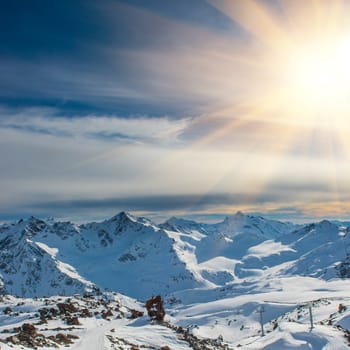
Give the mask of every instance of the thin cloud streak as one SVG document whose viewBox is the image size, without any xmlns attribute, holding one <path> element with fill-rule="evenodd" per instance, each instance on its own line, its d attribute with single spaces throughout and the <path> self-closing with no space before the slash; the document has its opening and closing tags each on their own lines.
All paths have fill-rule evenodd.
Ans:
<svg viewBox="0 0 350 350">
<path fill-rule="evenodd" d="M 48 109 L 32 108 L 17 111 L 13 111 L 6 109 L 0 109 L 0 129 L 12 129 L 25 132 L 75 138 L 99 138 L 106 141 L 120 139 L 138 142 L 153 143 L 176 143 L 180 135 L 187 126 L 191 122 L 190 118 L 177 119 L 173 120 L 167 117 L 152 118 L 144 116 L 128 117 L 128 118 L 110 115 L 111 116 L 100 116 L 88 115 L 84 117 L 69 117 L 59 116 L 59 110 L 55 109 Z"/>
</svg>

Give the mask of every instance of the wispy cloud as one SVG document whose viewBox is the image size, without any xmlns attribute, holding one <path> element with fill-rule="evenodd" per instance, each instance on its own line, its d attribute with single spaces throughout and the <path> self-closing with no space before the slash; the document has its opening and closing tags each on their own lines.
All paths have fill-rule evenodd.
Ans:
<svg viewBox="0 0 350 350">
<path fill-rule="evenodd" d="M 190 123 L 191 118 L 171 119 L 167 117 L 153 117 L 145 116 L 127 117 L 93 115 L 70 117 L 59 116 L 59 110 L 46 108 L 29 108 L 15 111 L 3 108 L 0 112 L 0 128 L 5 129 L 12 129 L 24 132 L 44 134 L 63 137 L 84 138 L 98 138 L 102 140 L 122 141 L 169 144 L 179 142 L 179 136 Z"/>
<path fill-rule="evenodd" d="M 238 143 L 227 141 L 225 147 L 220 146 L 220 139 L 206 142 L 206 130 L 201 137 L 188 136 L 196 130 L 200 132 L 200 123 L 193 129 L 198 120 L 191 118 L 177 119 L 140 117 L 134 118 L 90 116 L 75 118 L 59 117 L 57 109 L 42 109 L 13 110 L 2 109 L 0 121 L 0 188 L 1 192 L 0 209 L 3 215 L 16 213 L 20 215 L 28 213 L 75 217 L 112 214 L 119 210 L 131 210 L 145 214 L 154 212 L 186 214 L 203 213 L 210 215 L 233 212 L 240 209 L 252 212 L 270 212 L 277 216 L 279 210 L 285 212 L 284 208 L 292 206 L 306 212 L 320 213 L 324 203 L 341 201 L 345 203 L 350 200 L 346 194 L 350 192 L 347 176 L 350 170 L 347 162 L 332 162 L 330 157 L 310 158 L 301 152 L 281 154 L 263 143 L 252 149 L 248 130 L 237 128 L 230 134 L 233 139 L 240 139 Z M 323 204 L 316 206 L 317 201 Z"/>
<path fill-rule="evenodd" d="M 0 56 L 0 86 L 2 99 L 9 103 L 14 99 L 23 98 L 25 104 L 38 104 L 55 105 L 68 113 L 74 102 L 77 109 L 94 110 L 111 113 L 120 112 L 124 114 L 139 112 L 146 109 L 152 114 L 181 114 L 219 104 L 231 104 L 242 99 L 248 90 L 251 95 L 265 85 L 260 81 L 256 63 L 253 58 L 256 54 L 256 48 L 251 41 L 248 45 L 237 26 L 224 15 L 205 2 L 195 4 L 201 9 L 205 8 L 207 21 L 211 22 L 213 17 L 227 24 L 224 31 L 219 24 L 206 26 L 206 21 L 181 21 L 175 16 L 167 15 L 138 6 L 130 6 L 126 1 L 107 1 L 85 4 L 82 9 L 95 17 L 91 24 L 95 31 L 81 40 L 81 33 L 74 30 L 69 34 L 62 28 L 62 37 L 70 42 L 72 35 L 76 43 L 71 52 L 63 49 L 52 54 L 52 42 L 44 34 L 45 45 L 31 49 L 41 54 Z M 69 16 L 73 16 L 69 7 L 65 2 Z M 87 32 L 89 23 L 85 23 Z"/>
</svg>

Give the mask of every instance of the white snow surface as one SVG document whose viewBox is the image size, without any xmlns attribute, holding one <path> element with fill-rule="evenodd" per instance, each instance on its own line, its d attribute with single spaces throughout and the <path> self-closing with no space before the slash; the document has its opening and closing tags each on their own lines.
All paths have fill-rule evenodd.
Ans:
<svg viewBox="0 0 350 350">
<path fill-rule="evenodd" d="M 247 254 L 248 252 L 248 256 L 253 256 L 259 258 L 267 257 L 274 254 L 279 254 L 282 252 L 286 251 L 290 251 L 295 252 L 295 250 L 288 246 L 284 245 L 280 242 L 278 242 L 271 240 L 267 240 L 259 244 L 248 249 Z"/>
<path fill-rule="evenodd" d="M 301 226 L 238 213 L 216 224 L 205 224 L 173 217 L 162 225 L 157 225 L 145 218 L 135 217 L 128 213 L 122 212 L 108 220 L 79 225 L 69 222 L 44 221 L 33 217 L 15 223 L 0 225 L 0 271 L 6 292 L 20 296 L 43 296 L 60 294 L 67 295 L 82 292 L 87 289 L 114 290 L 142 300 L 157 294 L 168 295 L 176 291 L 208 288 L 225 287 L 240 280 L 249 283 L 261 279 L 265 281 L 275 276 L 312 276 L 327 279 L 350 276 L 349 228 L 325 220 L 318 223 Z"/>
<path fill-rule="evenodd" d="M 175 327 L 182 327 L 199 339 L 216 339 L 209 349 L 222 349 L 225 343 L 228 349 L 312 349 L 316 350 L 347 349 L 350 338 L 350 244 L 350 227 L 325 220 L 315 224 L 295 225 L 238 213 L 218 224 L 203 224 L 174 217 L 160 226 L 146 219 L 123 212 L 108 220 L 79 225 L 69 222 L 44 221 L 33 217 L 19 222 L 0 226 L 0 287 L 5 295 L 0 305 L 0 339 L 9 336 L 2 330 L 12 330 L 24 323 L 38 321 L 38 310 L 46 301 L 37 297 L 51 296 L 48 300 L 53 303 L 70 296 L 78 303 L 83 303 L 78 295 L 89 293 L 111 298 L 124 306 L 126 316 L 129 309 L 144 310 L 143 304 L 150 296 L 160 294 L 165 301 L 166 321 Z M 70 332 L 80 337 L 68 348 L 75 349 L 130 349 L 134 347 L 160 350 L 164 345 L 172 349 L 191 349 L 190 344 L 173 329 L 160 324 L 152 324 L 147 316 L 136 319 L 112 316 L 108 321 L 98 315 L 80 319 L 81 325 Z M 39 330 L 49 335 L 55 328 L 64 326 L 64 320 L 51 320 Z M 265 336 L 261 336 L 261 328 L 258 310 L 263 306 L 264 310 L 262 314 Z M 21 349 L 20 345 L 11 345 L 3 343 L 1 349 Z M 309 306 L 312 310 L 314 328 L 310 330 Z M 14 311 L 10 314 L 4 313 L 7 305 Z M 109 290 L 123 294 L 104 294 Z"/>
<path fill-rule="evenodd" d="M 188 304 L 179 300 L 175 303 L 166 303 L 166 323 L 177 327 L 181 326 L 199 339 L 208 339 L 218 340 L 217 344 L 226 344 L 228 349 L 311 349 L 315 350 L 348 349 L 348 332 L 350 324 L 350 283 L 346 281 L 324 281 L 316 278 L 304 277 L 286 277 L 272 283 L 271 290 L 266 292 L 263 284 L 256 285 L 254 292 L 225 297 L 222 291 L 216 289 L 216 295 L 207 294 L 207 300 Z M 109 304 L 86 303 L 86 299 L 80 296 L 27 299 L 4 296 L 0 304 L 0 340 L 14 334 L 13 329 L 25 323 L 31 323 L 36 325 L 38 332 L 47 336 L 61 332 L 78 336 L 68 348 L 76 350 L 125 349 L 130 350 L 132 346 L 147 349 L 160 349 L 165 346 L 176 350 L 192 348 L 175 330 L 160 324 L 152 323 L 147 315 L 142 303 L 118 294 L 110 293 L 94 297 L 89 297 L 89 301 L 106 300 Z M 55 308 L 58 302 L 64 303 L 68 300 L 75 305 L 90 308 L 94 316 L 86 318 L 79 318 L 81 325 L 71 328 L 67 327 L 64 320 L 56 319 L 48 320 L 46 324 L 38 324 L 38 310 L 44 307 Z M 264 306 L 263 321 L 265 336 L 261 336 L 261 328 L 258 311 L 261 306 Z M 143 311 L 145 315 L 136 319 L 129 318 L 132 309 Z M 101 317 L 101 311 L 108 307 L 114 312 L 107 320 Z M 24 349 L 19 345 L 0 343 L 1 349 Z M 309 304 L 312 308 L 313 330 L 310 329 Z M 118 316 L 116 305 L 123 313 L 123 317 Z M 5 314 L 6 307 L 11 307 L 11 314 Z M 222 349 L 213 345 L 210 349 Z M 68 347 L 61 345 L 62 349 Z M 343 308 L 339 309 L 341 303 Z"/>
</svg>

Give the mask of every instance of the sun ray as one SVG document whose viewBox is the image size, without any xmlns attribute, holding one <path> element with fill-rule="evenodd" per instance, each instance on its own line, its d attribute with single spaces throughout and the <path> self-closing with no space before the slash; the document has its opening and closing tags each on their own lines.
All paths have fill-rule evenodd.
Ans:
<svg viewBox="0 0 350 350">
<path fill-rule="evenodd" d="M 182 76 L 183 82 L 220 97 L 217 103 L 211 102 L 202 109 L 206 110 L 183 132 L 192 135 L 186 140 L 179 138 L 185 143 L 163 159 L 159 159 L 151 171 L 160 171 L 187 162 L 207 150 L 224 152 L 225 174 L 206 174 L 210 180 L 202 182 L 198 175 L 192 190 L 204 194 L 219 192 L 226 186 L 228 193 L 236 193 L 239 186 L 246 186 L 250 203 L 257 202 L 259 197 L 280 178 L 288 178 L 287 170 L 289 159 L 298 157 L 294 153 L 296 148 L 307 158 L 310 144 L 306 142 L 314 132 L 321 156 L 333 167 L 318 177 L 329 184 L 333 197 L 329 199 L 335 202 L 339 199 L 339 174 L 336 166 L 339 149 L 333 143 L 343 144 L 349 154 L 350 147 L 345 131 L 350 113 L 348 94 L 350 90 L 350 71 L 347 66 L 350 59 L 350 30 L 345 14 L 346 4 L 339 0 L 331 1 L 313 0 L 309 1 L 289 0 L 279 0 L 280 9 L 266 2 L 250 0 L 210 0 L 211 4 L 230 18 L 248 33 L 248 39 L 220 39 L 218 33 L 210 33 L 209 40 L 202 40 L 193 48 L 185 48 L 176 58 L 165 51 L 160 54 L 162 59 L 168 58 L 167 74 L 177 70 L 178 64 L 186 68 L 186 76 Z M 317 135 L 315 131 L 321 129 L 334 133 L 339 131 L 339 138 L 332 141 L 332 136 Z M 210 160 L 202 169 L 210 173 L 215 160 Z M 258 170 L 256 174 L 248 161 L 254 158 Z M 150 51 L 147 61 L 154 61 L 154 53 Z M 253 154 L 266 155 L 259 159 Z M 197 31 L 200 35 L 205 36 L 205 31 Z M 201 77 L 194 85 L 194 77 Z M 219 44 L 213 44 L 217 35 Z M 296 173 L 304 171 L 297 168 Z"/>
<path fill-rule="evenodd" d="M 348 162 L 350 159 L 350 134 L 349 130 L 339 129 L 336 130 L 337 134 L 337 137 L 340 144 L 342 145 L 344 153 L 344 161 Z"/>
<path fill-rule="evenodd" d="M 278 17 L 274 15 L 271 9 L 267 9 L 263 4 L 253 0 L 248 0 L 242 1 L 236 0 L 232 1 L 226 0 L 210 0 L 210 3 L 232 19 L 234 21 L 243 27 L 247 31 L 263 42 L 270 45 L 271 47 L 275 47 L 276 43 L 282 47 L 289 43 L 288 37 L 282 28 Z"/>
</svg>

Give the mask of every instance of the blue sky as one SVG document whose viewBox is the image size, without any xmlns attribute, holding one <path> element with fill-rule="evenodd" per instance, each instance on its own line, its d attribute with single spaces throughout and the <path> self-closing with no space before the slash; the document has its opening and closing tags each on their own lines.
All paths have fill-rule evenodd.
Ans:
<svg viewBox="0 0 350 350">
<path fill-rule="evenodd" d="M 231 31 L 235 29 L 231 21 L 224 15 L 204 1 L 193 0 L 189 11 L 185 1 L 116 1 L 112 0 L 94 1 L 34 1 L 30 3 L 15 0 L 3 6 L 1 17 L 1 45 L 0 52 L 2 59 L 1 102 L 11 107 L 34 107 L 41 106 L 58 108 L 60 114 L 76 116 L 92 113 L 118 115 L 150 114 L 154 116 L 181 114 L 193 108 L 193 103 L 201 101 L 204 96 L 187 96 L 167 85 L 168 92 L 162 92 L 158 86 L 160 77 L 155 75 L 152 67 L 143 66 L 142 62 L 146 55 L 158 51 L 165 51 L 169 53 L 184 45 L 188 47 L 201 31 Z M 193 38 L 186 38 L 188 25 L 189 29 Z M 164 70 L 168 65 L 163 61 Z"/>
<path fill-rule="evenodd" d="M 0 22 L 0 221 L 31 215 L 51 216 L 76 220 L 99 219 L 125 210 L 159 219 L 173 215 L 216 218 L 241 210 L 283 219 L 303 221 L 322 217 L 347 218 L 350 205 L 348 176 L 349 140 L 347 121 L 350 109 L 348 98 L 350 76 L 345 63 L 350 58 L 348 6 L 345 2 L 314 1 L 312 6 L 301 1 L 176 0 L 29 1 L 14 0 L 2 5 Z"/>
</svg>

